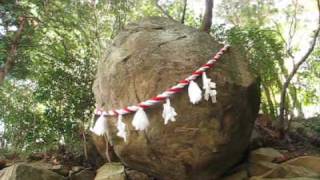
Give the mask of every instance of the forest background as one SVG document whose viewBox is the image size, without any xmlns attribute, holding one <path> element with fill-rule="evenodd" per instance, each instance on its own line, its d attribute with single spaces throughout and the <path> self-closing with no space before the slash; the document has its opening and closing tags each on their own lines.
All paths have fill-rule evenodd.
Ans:
<svg viewBox="0 0 320 180">
<path fill-rule="evenodd" d="M 15 152 L 19 153 L 44 152 L 56 149 L 63 144 L 69 152 L 82 153 L 84 144 L 87 139 L 88 131 L 94 120 L 93 112 L 95 104 L 92 88 L 98 61 L 102 59 L 107 45 L 112 39 L 127 23 L 138 20 L 147 16 L 163 16 L 195 28 L 201 29 L 204 23 L 206 6 L 210 0 L 115 0 L 111 1 L 105 0 L 52 0 L 0 0 L 0 152 Z M 207 31 L 222 43 L 235 44 L 240 44 L 246 52 L 252 69 L 261 79 L 262 100 L 260 113 L 271 119 L 284 135 L 290 131 L 290 122 L 296 119 L 302 119 L 306 121 L 312 121 L 311 128 L 320 133 L 320 48 L 318 40 L 319 36 L 319 0 L 217 0 L 213 2 L 212 25 Z"/>
</svg>

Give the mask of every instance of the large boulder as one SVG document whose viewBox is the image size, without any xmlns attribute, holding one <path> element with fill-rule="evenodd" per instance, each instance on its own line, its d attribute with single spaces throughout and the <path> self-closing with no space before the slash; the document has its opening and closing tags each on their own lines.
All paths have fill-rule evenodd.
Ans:
<svg viewBox="0 0 320 180">
<path fill-rule="evenodd" d="M 24 163 L 17 163 L 0 171 L 0 180 L 65 180 L 68 179 L 58 174 L 46 169 Z"/>
<path fill-rule="evenodd" d="M 217 99 L 218 103 L 214 104 L 209 101 L 203 101 L 195 105 L 191 104 L 186 91 L 171 97 L 171 103 L 178 114 L 176 122 L 171 122 L 165 126 L 161 116 L 162 110 L 162 104 L 146 110 L 151 126 L 145 131 L 136 131 L 131 124 L 133 114 L 124 116 L 124 121 L 127 125 L 128 138 L 127 143 L 117 136 L 116 122 L 118 117 L 108 118 L 108 138 L 120 160 L 128 167 L 162 179 L 213 179 L 218 177 L 241 159 L 248 145 L 254 121 L 258 113 L 260 97 L 259 86 L 256 78 L 250 71 L 248 67 L 248 61 L 242 51 L 236 47 L 231 47 L 213 69 L 208 70 L 207 75 L 217 83 Z M 105 57 L 99 64 L 96 78 L 93 89 L 98 107 L 101 107 L 106 110 L 128 106 L 150 98 L 165 90 L 187 76 L 192 72 L 210 59 L 222 46 L 208 34 L 164 18 L 154 17 L 144 19 L 136 23 L 129 24 L 122 32 L 117 35 L 106 53 Z M 201 85 L 201 77 L 196 81 Z"/>
</svg>

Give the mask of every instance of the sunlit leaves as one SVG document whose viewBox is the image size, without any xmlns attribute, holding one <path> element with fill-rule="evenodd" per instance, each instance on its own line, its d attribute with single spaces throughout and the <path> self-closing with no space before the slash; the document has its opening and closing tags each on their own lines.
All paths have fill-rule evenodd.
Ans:
<svg viewBox="0 0 320 180">
<path fill-rule="evenodd" d="M 280 92 L 281 86 L 281 74 L 282 74 L 280 65 L 283 64 L 284 55 L 283 52 L 283 44 L 279 41 L 276 33 L 270 29 L 264 29 L 259 27 L 253 26 L 241 27 L 237 26 L 227 29 L 223 26 L 219 26 L 212 29 L 216 37 L 221 40 L 225 40 L 233 46 L 244 48 L 243 51 L 248 53 L 246 55 L 250 63 L 250 66 L 253 72 L 260 77 L 262 86 L 262 108 L 264 112 L 272 116 L 272 117 L 276 117 L 276 107 L 277 103 L 276 98 L 274 94 Z"/>
</svg>

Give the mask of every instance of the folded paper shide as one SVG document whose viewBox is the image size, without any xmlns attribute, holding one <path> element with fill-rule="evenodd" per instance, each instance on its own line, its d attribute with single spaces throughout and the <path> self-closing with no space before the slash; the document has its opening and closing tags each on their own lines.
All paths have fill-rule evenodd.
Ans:
<svg viewBox="0 0 320 180">
<path fill-rule="evenodd" d="M 217 95 L 216 84 L 211 79 L 207 77 L 206 71 L 214 66 L 215 64 L 228 49 L 230 46 L 226 45 L 217 52 L 207 63 L 203 65 L 195 71 L 189 76 L 167 90 L 160 94 L 147 100 L 142 102 L 137 105 L 129 106 L 122 109 L 117 109 L 106 111 L 100 109 L 96 109 L 95 114 L 100 115 L 91 131 L 100 136 L 105 134 L 107 131 L 107 116 L 118 116 L 117 127 L 118 132 L 117 135 L 122 138 L 127 142 L 127 137 L 126 124 L 122 120 L 122 116 L 131 113 L 135 113 L 133 117 L 132 124 L 135 129 L 141 131 L 146 130 L 150 125 L 145 109 L 147 109 L 164 101 L 163 107 L 162 116 L 164 120 L 164 124 L 168 124 L 169 121 L 175 122 L 177 114 L 175 110 L 171 103 L 169 98 L 175 94 L 183 91 L 186 86 L 188 86 L 188 91 L 189 99 L 192 104 L 196 104 L 200 102 L 203 98 L 208 101 L 211 97 L 212 104 L 217 102 Z M 199 85 L 194 81 L 200 76 L 202 76 L 202 84 L 203 92 Z"/>
<path fill-rule="evenodd" d="M 127 135 L 126 130 L 126 124 L 122 122 L 122 115 L 118 115 L 117 130 L 118 130 L 117 135 L 118 136 L 124 139 L 125 142 L 127 138 L 126 139 Z"/>
<path fill-rule="evenodd" d="M 105 134 L 107 130 L 106 114 L 105 112 L 102 112 L 100 116 L 97 120 L 93 128 L 90 129 L 91 131 L 95 133 L 95 134 L 100 136 Z"/>
<path fill-rule="evenodd" d="M 168 97 L 166 100 L 166 103 L 163 104 L 163 111 L 162 116 L 164 119 L 164 124 L 167 124 L 169 120 L 174 122 L 176 120 L 175 117 L 177 114 L 175 110 L 171 105 L 170 99 Z"/>
</svg>

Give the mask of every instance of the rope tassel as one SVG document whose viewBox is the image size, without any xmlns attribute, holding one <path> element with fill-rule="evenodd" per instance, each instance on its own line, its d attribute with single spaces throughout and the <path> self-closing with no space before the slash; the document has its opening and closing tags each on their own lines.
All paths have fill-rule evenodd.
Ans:
<svg viewBox="0 0 320 180">
<path fill-rule="evenodd" d="M 195 81 L 190 81 L 190 83 L 188 89 L 188 93 L 190 101 L 192 104 L 196 104 L 201 101 L 202 97 L 202 92 L 200 88 L 197 83 L 193 82 Z"/>
<path fill-rule="evenodd" d="M 135 114 L 133 118 L 132 125 L 136 128 L 134 129 L 142 131 L 145 130 L 150 124 L 150 123 L 146 114 L 144 110 L 142 109 L 144 108 L 139 108 Z"/>
<path fill-rule="evenodd" d="M 167 97 L 166 102 L 167 103 L 163 104 L 163 111 L 162 116 L 164 119 L 164 124 L 167 124 L 169 120 L 173 122 L 176 121 L 175 117 L 177 114 L 175 110 L 171 105 L 169 97 L 168 99 Z"/>
<path fill-rule="evenodd" d="M 104 135 L 107 131 L 107 119 L 104 112 L 100 115 L 100 116 L 95 123 L 94 127 L 90 129 L 92 132 L 99 136 L 100 136 Z"/>
<path fill-rule="evenodd" d="M 118 136 L 124 139 L 125 143 L 127 139 L 126 126 L 126 124 L 122 122 L 122 115 L 120 115 L 118 116 L 117 127 L 117 131 L 118 129 L 117 136 Z"/>
<path fill-rule="evenodd" d="M 211 96 L 211 99 L 214 104 L 215 103 L 217 102 L 216 98 L 217 92 L 215 89 L 216 87 L 216 83 L 213 82 L 212 83 L 210 78 L 207 78 L 207 76 L 205 72 L 202 75 L 203 86 L 204 92 L 204 99 L 208 101 Z"/>
</svg>

